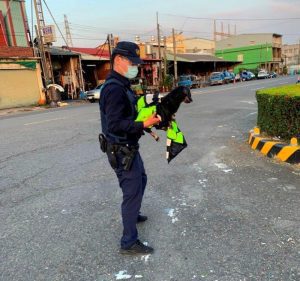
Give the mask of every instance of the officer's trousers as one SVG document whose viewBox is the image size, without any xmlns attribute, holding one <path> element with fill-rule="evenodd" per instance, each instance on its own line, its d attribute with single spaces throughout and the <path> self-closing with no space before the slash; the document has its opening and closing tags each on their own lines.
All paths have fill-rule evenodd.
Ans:
<svg viewBox="0 0 300 281">
<path fill-rule="evenodd" d="M 131 169 L 128 171 L 124 171 L 122 164 L 122 155 L 117 154 L 117 159 L 118 167 L 114 169 L 118 178 L 119 184 L 122 190 L 123 194 L 123 200 L 121 208 L 123 225 L 123 235 L 121 239 L 121 248 L 125 249 L 130 247 L 136 242 L 138 238 L 138 234 L 136 226 L 137 220 L 139 214 L 144 193 L 147 182 L 147 176 L 145 172 L 144 165 L 139 152 L 137 152 L 133 161 Z"/>
</svg>

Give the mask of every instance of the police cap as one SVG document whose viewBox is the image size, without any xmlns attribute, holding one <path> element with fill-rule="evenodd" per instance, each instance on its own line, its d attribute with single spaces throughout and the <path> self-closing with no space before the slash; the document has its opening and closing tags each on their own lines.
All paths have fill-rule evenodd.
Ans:
<svg viewBox="0 0 300 281">
<path fill-rule="evenodd" d="M 118 54 L 128 59 L 134 64 L 142 64 L 143 62 L 140 58 L 140 49 L 138 45 L 132 42 L 124 41 L 120 41 L 122 42 L 118 42 L 112 53 L 113 58 L 114 56 Z"/>
</svg>

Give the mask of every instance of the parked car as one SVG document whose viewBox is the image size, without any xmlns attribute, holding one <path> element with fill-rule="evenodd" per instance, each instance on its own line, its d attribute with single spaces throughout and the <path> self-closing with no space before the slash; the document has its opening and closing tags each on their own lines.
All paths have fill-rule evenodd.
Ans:
<svg viewBox="0 0 300 281">
<path fill-rule="evenodd" d="M 242 81 L 249 81 L 255 79 L 255 76 L 252 72 L 248 71 L 244 71 L 242 72 L 241 72 L 240 76 Z"/>
<path fill-rule="evenodd" d="M 210 76 L 210 83 L 211 87 L 213 85 L 221 85 L 225 83 L 224 78 L 224 77 L 223 73 L 219 72 L 213 72 Z"/>
<path fill-rule="evenodd" d="M 199 78 L 195 75 L 181 75 L 179 78 L 178 86 L 185 86 L 191 88 L 197 88 L 201 86 L 201 82 Z"/>
<path fill-rule="evenodd" d="M 191 87 L 192 85 L 192 81 L 190 75 L 182 75 L 179 77 L 178 86 L 182 86 Z"/>
<path fill-rule="evenodd" d="M 262 71 L 259 71 L 257 75 L 257 79 L 266 79 L 270 77 L 269 73 L 266 71 L 264 70 L 260 70 Z"/>
<path fill-rule="evenodd" d="M 233 77 L 230 72 L 226 71 L 223 71 L 224 79 L 224 83 L 229 84 L 227 83 L 233 82 Z"/>
<path fill-rule="evenodd" d="M 103 83 L 99 84 L 95 89 L 88 91 L 87 91 L 86 95 L 88 100 L 92 103 L 96 102 L 95 101 L 100 99 L 100 94 L 101 88 L 103 84 Z"/>
<path fill-rule="evenodd" d="M 277 73 L 273 71 L 269 73 L 269 77 L 272 78 L 276 78 L 277 77 Z"/>
</svg>

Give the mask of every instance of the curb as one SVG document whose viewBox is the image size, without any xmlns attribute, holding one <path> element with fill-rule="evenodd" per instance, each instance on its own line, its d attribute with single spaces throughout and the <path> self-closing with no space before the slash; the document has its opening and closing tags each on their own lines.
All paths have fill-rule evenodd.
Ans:
<svg viewBox="0 0 300 281">
<path fill-rule="evenodd" d="M 60 108 L 68 106 L 69 107 L 74 106 L 78 106 L 84 104 L 88 104 L 89 102 L 85 100 L 72 100 L 74 101 L 70 101 L 58 102 L 58 105 L 59 106 L 51 108 L 49 104 L 47 107 L 37 106 L 27 106 L 11 108 L 4 109 L 0 109 L 0 118 L 2 117 L 14 115 L 31 112 L 34 111 L 42 111 L 51 109 L 56 108 Z"/>
<path fill-rule="evenodd" d="M 249 132 L 249 138 L 248 142 L 252 149 L 261 151 L 261 153 L 270 158 L 274 158 L 279 160 L 285 162 L 292 164 L 300 164 L 300 145 L 298 145 L 298 141 L 296 138 L 292 138 L 290 144 L 288 144 L 261 137 L 259 128 L 256 127 Z"/>
</svg>

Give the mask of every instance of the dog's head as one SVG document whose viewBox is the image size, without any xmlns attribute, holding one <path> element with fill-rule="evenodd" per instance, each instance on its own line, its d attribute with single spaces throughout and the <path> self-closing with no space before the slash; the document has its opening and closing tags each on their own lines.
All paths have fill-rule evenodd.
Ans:
<svg viewBox="0 0 300 281">
<path fill-rule="evenodd" d="M 182 102 L 187 103 L 189 103 L 193 101 L 191 95 L 190 89 L 187 87 L 183 86 L 179 86 L 174 89 L 166 96 L 163 99 L 173 102 L 177 103 L 178 105 Z"/>
<path fill-rule="evenodd" d="M 177 88 L 182 88 L 182 93 L 185 97 L 183 101 L 185 103 L 191 103 L 193 101 L 191 96 L 191 92 L 189 88 L 187 87 L 181 86 Z"/>
</svg>

